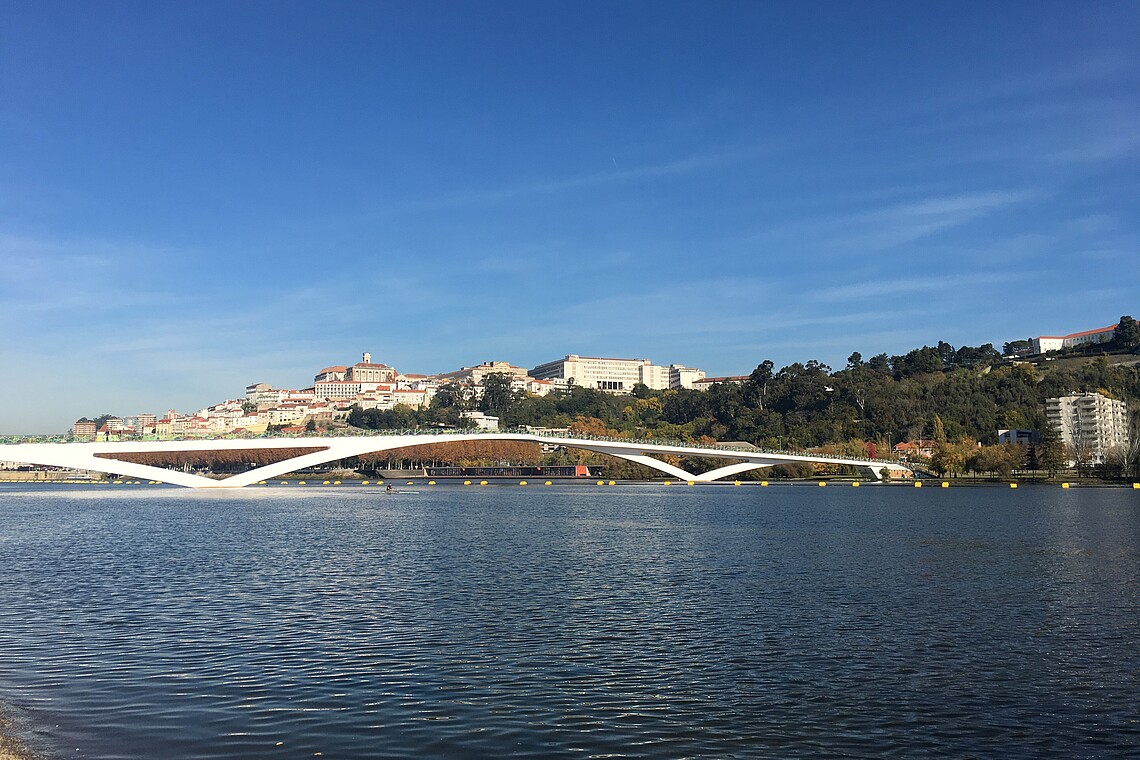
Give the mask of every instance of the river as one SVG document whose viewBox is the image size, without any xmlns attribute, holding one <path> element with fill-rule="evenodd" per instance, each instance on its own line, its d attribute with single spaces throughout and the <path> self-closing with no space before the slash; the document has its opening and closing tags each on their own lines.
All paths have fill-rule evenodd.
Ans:
<svg viewBox="0 0 1140 760">
<path fill-rule="evenodd" d="M 48 758 L 461 758 L 1116 757 L 1140 754 L 1140 494 L 1132 489 L 1046 487 L 918 489 L 899 486 L 594 486 L 575 482 L 551 487 L 423 485 L 390 496 L 366 486 L 275 486 L 216 493 L 157 486 L 0 485 L 0 697 L 23 739 Z"/>
</svg>

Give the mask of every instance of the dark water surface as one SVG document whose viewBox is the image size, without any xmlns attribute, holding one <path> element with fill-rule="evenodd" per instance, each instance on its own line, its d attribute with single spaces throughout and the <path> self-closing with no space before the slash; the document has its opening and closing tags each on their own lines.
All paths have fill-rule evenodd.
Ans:
<svg viewBox="0 0 1140 760">
<path fill-rule="evenodd" d="M 8 486 L 0 489 L 0 696 L 36 747 L 58 758 L 266 758 L 733 757 L 1140 757 L 1140 492 L 1125 489 L 828 487 L 422 486 L 420 492 L 387 496 L 364 487 L 272 487 L 217 494 L 151 486 Z"/>
</svg>

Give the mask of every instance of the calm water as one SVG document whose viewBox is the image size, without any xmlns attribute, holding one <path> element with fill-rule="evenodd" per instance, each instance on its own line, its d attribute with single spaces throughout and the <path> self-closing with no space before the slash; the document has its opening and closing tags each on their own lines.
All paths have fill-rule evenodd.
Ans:
<svg viewBox="0 0 1140 760">
<path fill-rule="evenodd" d="M 58 758 L 296 758 L 701 757 L 1140 757 L 1140 492 L 1125 489 L 829 487 L 599 487 L 574 484 L 549 488 L 422 486 L 420 492 L 387 496 L 365 487 L 275 487 L 220 494 L 150 486 L 0 487 L 0 696 L 36 747 Z"/>
</svg>

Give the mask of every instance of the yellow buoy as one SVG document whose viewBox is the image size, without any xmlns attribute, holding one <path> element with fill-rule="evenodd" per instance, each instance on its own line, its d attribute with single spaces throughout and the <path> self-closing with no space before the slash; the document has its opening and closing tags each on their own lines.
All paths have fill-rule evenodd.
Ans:
<svg viewBox="0 0 1140 760">
<path fill-rule="evenodd" d="M 614 480 L 610 480 L 608 483 L 609 486 L 613 486 L 617 484 L 616 483 Z"/>
<path fill-rule="evenodd" d="M 361 485 L 369 485 L 369 481 L 367 480 L 363 480 L 361 483 Z"/>
<path fill-rule="evenodd" d="M 544 482 L 544 486 L 550 486 L 552 485 L 552 481 L 548 480 Z"/>
<path fill-rule="evenodd" d="M 488 481 L 484 480 L 481 480 L 479 484 L 480 486 L 484 486 L 488 485 Z"/>
<path fill-rule="evenodd" d="M 521 480 L 519 483 L 520 486 L 524 486 L 528 485 L 527 481 L 525 480 Z"/>
<path fill-rule="evenodd" d="M 826 482 L 822 481 L 821 480 L 818 484 L 819 487 L 824 487 L 826 486 Z"/>
<path fill-rule="evenodd" d="M 283 481 L 280 481 L 280 485 L 288 485 L 288 481 Z"/>
<path fill-rule="evenodd" d="M 464 486 L 468 486 L 472 485 L 472 481 L 468 480 L 465 480 L 463 483 Z"/>
<path fill-rule="evenodd" d="M 664 483 L 665 486 L 669 486 L 672 484 L 670 480 L 665 480 Z"/>
<path fill-rule="evenodd" d="M 329 485 L 330 483 L 330 481 L 328 480 L 324 480 L 322 483 L 322 485 Z"/>
<path fill-rule="evenodd" d="M 1010 488 L 1012 489 L 1016 489 L 1018 486 L 1018 484 L 1016 483 L 1010 483 Z"/>
<path fill-rule="evenodd" d="M 302 485 L 306 485 L 306 481 L 302 480 L 297 484 Z"/>
<path fill-rule="evenodd" d="M 342 483 L 341 481 L 337 480 L 335 481 L 333 481 L 333 485 L 341 485 Z"/>
<path fill-rule="evenodd" d="M 596 483 L 597 486 L 602 486 L 604 485 L 604 481 L 600 480 L 599 479 Z"/>
<path fill-rule="evenodd" d="M 857 487 L 860 485 L 859 481 L 853 481 L 852 484 L 853 487 Z"/>
<path fill-rule="evenodd" d="M 769 485 L 768 481 L 764 480 L 765 481 L 761 481 L 761 486 L 765 487 Z"/>
<path fill-rule="evenodd" d="M 741 484 L 742 483 L 738 480 L 736 481 L 734 481 L 734 486 L 740 486 Z"/>
<path fill-rule="evenodd" d="M 432 480 L 431 479 L 428 483 L 429 486 L 433 486 L 436 485 L 436 481 Z"/>
<path fill-rule="evenodd" d="M 914 487 L 916 488 L 920 488 L 922 487 L 922 483 L 918 481 L 914 482 Z"/>
<path fill-rule="evenodd" d="M 687 485 L 692 486 L 696 485 L 695 484 L 695 481 L 689 480 L 691 481 L 687 481 Z"/>
<path fill-rule="evenodd" d="M 1140 483 L 1133 483 L 1132 486 L 1133 489 L 1140 489 Z"/>
<path fill-rule="evenodd" d="M 414 482 L 409 480 L 409 481 L 406 482 L 406 485 L 414 485 Z"/>
<path fill-rule="evenodd" d="M 1070 484 L 1067 482 L 1062 482 L 1061 485 L 1062 489 L 1066 489 L 1070 488 Z"/>
<path fill-rule="evenodd" d="M 944 481 L 941 483 L 941 487 L 944 488 L 948 488 L 950 484 L 948 482 Z"/>
</svg>

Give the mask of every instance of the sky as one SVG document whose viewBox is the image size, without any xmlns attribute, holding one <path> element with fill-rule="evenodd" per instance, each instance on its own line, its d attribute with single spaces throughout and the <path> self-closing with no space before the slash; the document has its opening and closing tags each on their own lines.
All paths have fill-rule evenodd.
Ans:
<svg viewBox="0 0 1140 760">
<path fill-rule="evenodd" d="M 250 382 L 305 388 L 320 368 L 371 357 L 405 372 L 443 372 L 495 359 L 529 367 L 573 353 L 685 364 L 715 376 L 746 374 L 767 358 L 779 366 L 814 359 L 841 369 L 852 352 L 899 354 L 927 344 L 978 345 L 1103 327 L 1140 310 L 1140 8 L 1136 2 L 494 2 L 217 2 L 0 0 L 0 434 L 62 433 L 80 416 L 195 410 L 242 394 Z"/>
</svg>

